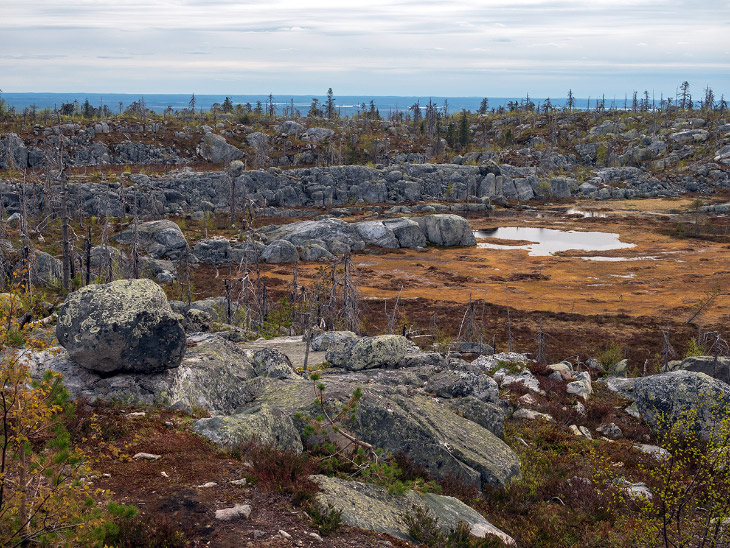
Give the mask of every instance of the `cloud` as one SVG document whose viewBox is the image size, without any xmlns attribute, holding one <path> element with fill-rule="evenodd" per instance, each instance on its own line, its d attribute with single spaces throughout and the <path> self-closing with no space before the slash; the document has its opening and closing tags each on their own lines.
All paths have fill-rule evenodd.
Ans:
<svg viewBox="0 0 730 548">
<path fill-rule="evenodd" d="M 312 0 L 178 0 L 172 4 L 167 0 L 77 0 L 71 6 L 54 0 L 26 0 L 6 5 L 0 24 L 0 65 L 4 88 L 22 90 L 95 88 L 103 81 L 107 92 L 151 89 L 170 92 L 194 89 L 216 93 L 259 92 L 274 89 L 287 93 L 310 93 L 327 87 L 361 93 L 422 95 L 437 87 L 442 95 L 481 94 L 486 87 L 507 96 L 530 87 L 531 94 L 557 96 L 568 84 L 601 87 L 608 93 L 630 92 L 635 88 L 659 88 L 693 75 L 720 90 L 730 90 L 730 60 L 719 44 L 727 44 L 727 20 L 717 14 L 728 12 L 727 0 L 707 0 L 695 5 L 686 0 L 595 0 L 580 3 L 573 0 Z M 233 89 L 212 88 L 229 84 Z"/>
</svg>

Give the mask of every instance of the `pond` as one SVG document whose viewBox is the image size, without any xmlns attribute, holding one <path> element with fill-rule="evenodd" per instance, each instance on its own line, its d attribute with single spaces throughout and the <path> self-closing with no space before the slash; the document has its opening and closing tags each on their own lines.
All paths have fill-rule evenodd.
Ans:
<svg viewBox="0 0 730 548">
<path fill-rule="evenodd" d="M 475 238 L 494 238 L 504 240 L 516 240 L 524 243 L 517 245 L 507 245 L 482 242 L 477 244 L 479 248 L 492 249 L 523 249 L 528 251 L 530 256 L 549 256 L 557 252 L 570 250 L 595 251 L 603 251 L 619 249 L 634 248 L 635 244 L 620 241 L 619 234 L 602 232 L 567 231 L 554 229 L 527 227 L 502 227 L 494 229 L 474 231 Z"/>
</svg>

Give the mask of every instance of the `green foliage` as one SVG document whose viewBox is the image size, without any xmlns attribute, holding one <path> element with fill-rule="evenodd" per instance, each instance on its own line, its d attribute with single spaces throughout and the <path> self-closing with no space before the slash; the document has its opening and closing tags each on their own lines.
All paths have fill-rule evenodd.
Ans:
<svg viewBox="0 0 730 548">
<path fill-rule="evenodd" d="M 688 342 L 687 349 L 684 355 L 684 358 L 707 355 L 708 351 L 705 344 L 701 341 L 698 341 L 696 337 L 692 337 Z"/>
<path fill-rule="evenodd" d="M 503 546 L 502 542 L 495 537 L 477 538 L 471 536 L 469 526 L 460 520 L 456 528 L 444 532 L 439 526 L 437 518 L 425 508 L 414 505 L 411 511 L 403 516 L 402 521 L 408 528 L 409 533 L 417 543 L 433 548 L 499 548 Z"/>
<path fill-rule="evenodd" d="M 609 150 L 607 145 L 603 143 L 598 145 L 596 152 L 596 165 L 603 166 L 607 166 L 609 157 Z"/>
<path fill-rule="evenodd" d="M 293 326 L 294 308 L 285 296 L 279 303 L 266 317 L 261 332 L 261 336 L 266 339 L 270 339 L 279 336 L 281 328 L 289 329 Z"/>
<path fill-rule="evenodd" d="M 607 370 L 623 359 L 623 351 L 620 345 L 616 341 L 612 341 L 597 357 L 598 360 L 602 367 Z"/>
<path fill-rule="evenodd" d="M 307 512 L 311 519 L 312 526 L 314 526 L 322 536 L 328 536 L 340 527 L 342 523 L 342 511 L 336 509 L 329 503 L 325 509 L 314 502 L 307 507 Z"/>
<path fill-rule="evenodd" d="M 110 501 L 107 510 L 112 519 L 103 526 L 101 533 L 101 545 L 117 548 L 137 548 L 142 546 L 152 548 L 185 548 L 188 544 L 185 534 L 177 529 L 169 519 L 149 516 L 141 516 L 138 509 L 131 505 L 120 505 Z"/>
</svg>

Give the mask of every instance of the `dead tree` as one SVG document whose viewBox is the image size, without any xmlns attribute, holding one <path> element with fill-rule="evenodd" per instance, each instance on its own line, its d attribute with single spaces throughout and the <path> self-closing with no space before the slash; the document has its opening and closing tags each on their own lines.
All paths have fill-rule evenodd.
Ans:
<svg viewBox="0 0 730 548">
<path fill-rule="evenodd" d="M 663 364 L 662 367 L 662 371 L 664 372 L 668 371 L 668 364 L 671 358 L 677 357 L 677 353 L 672 346 L 669 340 L 670 331 L 668 323 L 666 329 L 659 328 L 663 336 L 663 342 L 661 351 L 661 355 Z"/>
</svg>

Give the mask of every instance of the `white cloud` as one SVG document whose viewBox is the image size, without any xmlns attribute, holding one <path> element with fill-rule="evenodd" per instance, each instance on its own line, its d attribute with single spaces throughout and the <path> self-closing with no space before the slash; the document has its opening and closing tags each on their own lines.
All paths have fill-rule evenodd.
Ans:
<svg viewBox="0 0 730 548">
<path fill-rule="evenodd" d="M 730 60 L 725 49 L 730 40 L 727 23 L 717 15 L 729 11 L 727 0 L 707 0 L 693 5 L 687 0 L 449 0 L 266 0 L 76 0 L 71 7 L 56 0 L 24 0 L 4 7 L 0 27 L 0 86 L 7 91 L 76 90 L 144 92 L 257 93 L 271 90 L 283 93 L 311 93 L 331 86 L 339 94 L 369 94 L 512 95 L 529 88 L 532 95 L 560 96 L 571 86 L 577 94 L 621 93 L 641 88 L 674 89 L 676 82 L 694 77 L 721 90 L 730 90 Z M 220 89 L 222 81 L 231 89 Z"/>
</svg>

